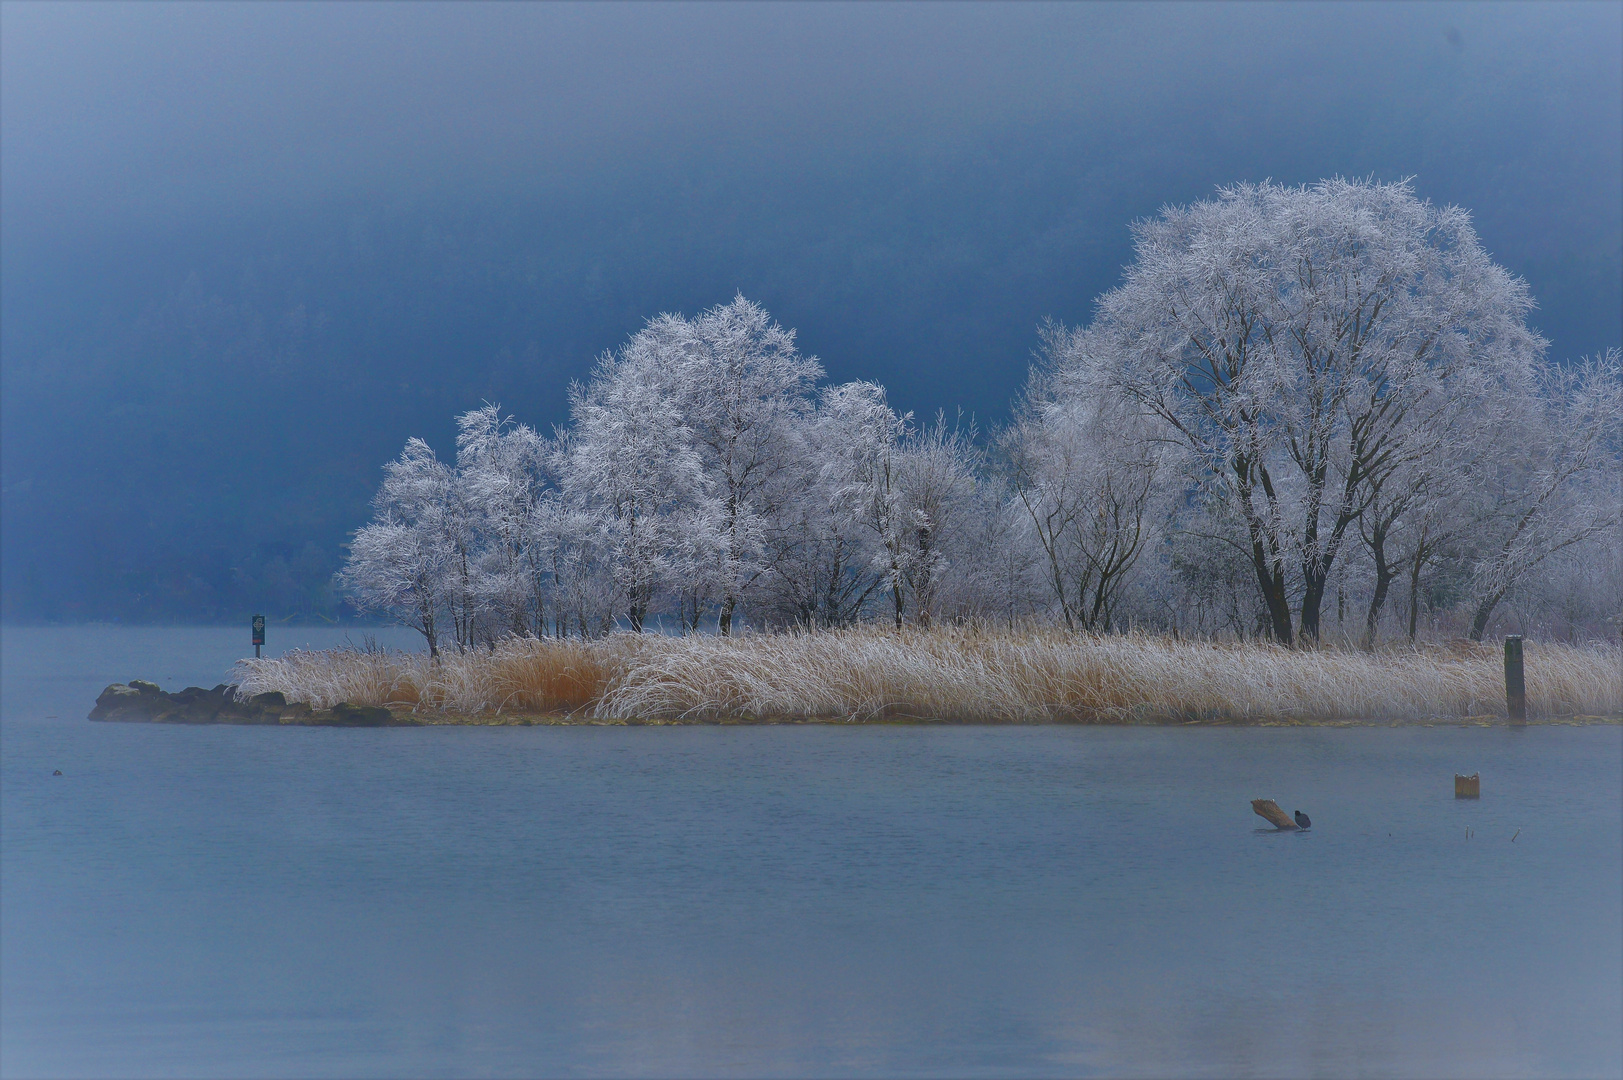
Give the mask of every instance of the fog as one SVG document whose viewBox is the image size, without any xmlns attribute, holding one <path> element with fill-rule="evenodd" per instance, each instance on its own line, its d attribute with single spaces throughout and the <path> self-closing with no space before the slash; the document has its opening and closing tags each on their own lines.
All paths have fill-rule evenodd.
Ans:
<svg viewBox="0 0 1623 1080">
<path fill-rule="evenodd" d="M 489 399 L 540 428 L 564 420 L 567 384 L 659 310 L 697 311 L 741 292 L 768 308 L 836 378 L 875 378 L 920 415 L 960 408 L 995 426 L 1021 382 L 1043 317 L 1083 323 L 1130 256 L 1129 222 L 1241 180 L 1412 176 L 1420 196 L 1470 208 L 1487 250 L 1530 283 L 1540 306 L 1533 319 L 1559 360 L 1623 343 L 1623 6 L 1110 6 L 6 5 L 0 11 L 0 519 L 6 620 L 204 621 L 339 616 L 329 580 L 389 457 L 413 434 L 449 449 L 452 414 Z"/>
</svg>

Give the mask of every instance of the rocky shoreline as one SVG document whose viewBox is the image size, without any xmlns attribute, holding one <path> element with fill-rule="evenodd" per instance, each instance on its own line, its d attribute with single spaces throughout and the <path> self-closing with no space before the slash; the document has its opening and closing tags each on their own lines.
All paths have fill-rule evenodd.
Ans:
<svg viewBox="0 0 1623 1080">
<path fill-rule="evenodd" d="M 327 710 L 316 710 L 303 703 L 289 703 L 281 692 L 261 693 L 239 701 L 236 685 L 222 684 L 208 690 L 193 686 L 174 693 L 164 692 L 158 685 L 138 679 L 126 684 L 111 684 L 102 692 L 88 718 L 97 721 L 152 723 L 332 726 L 371 727 L 411 724 L 386 708 L 339 703 Z"/>
<path fill-rule="evenodd" d="M 595 717 L 584 713 L 486 712 L 471 714 L 442 710 L 417 712 L 339 702 L 329 709 L 314 709 L 306 703 L 289 703 L 281 692 L 271 691 L 239 699 L 239 686 L 221 683 L 210 690 L 192 686 L 170 694 L 149 681 L 133 680 L 127 684 L 112 684 L 105 688 L 87 718 L 94 721 L 139 723 L 267 725 L 346 727 L 505 726 L 678 726 L 697 724 L 817 723 L 809 720 L 703 719 L 685 720 Z"/>
</svg>

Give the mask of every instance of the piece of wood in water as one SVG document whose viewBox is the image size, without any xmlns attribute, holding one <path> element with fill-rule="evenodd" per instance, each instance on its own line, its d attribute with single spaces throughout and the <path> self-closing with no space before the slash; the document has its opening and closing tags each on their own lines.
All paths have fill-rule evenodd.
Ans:
<svg viewBox="0 0 1623 1080">
<path fill-rule="evenodd" d="M 1292 818 L 1286 815 L 1276 802 L 1271 799 L 1256 799 L 1251 802 L 1254 812 L 1281 830 L 1297 830 L 1298 826 Z"/>
<path fill-rule="evenodd" d="M 1478 772 L 1467 776 L 1455 773 L 1455 798 L 1480 798 L 1480 777 Z"/>
</svg>

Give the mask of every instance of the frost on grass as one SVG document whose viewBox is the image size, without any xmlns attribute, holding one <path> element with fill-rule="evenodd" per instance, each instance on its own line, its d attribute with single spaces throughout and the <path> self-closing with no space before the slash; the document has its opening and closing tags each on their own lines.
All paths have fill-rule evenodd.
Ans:
<svg viewBox="0 0 1623 1080">
<path fill-rule="evenodd" d="M 1271 722 L 1377 719 L 1396 721 L 1505 715 L 1502 657 L 1496 648 L 1474 644 L 1374 652 L 1331 649 L 1293 650 L 1261 643 L 1193 643 L 1135 634 L 1088 636 L 1048 629 L 1014 633 L 942 627 L 928 631 L 859 628 L 815 633 L 673 637 L 622 633 L 588 641 L 509 639 L 490 649 L 441 656 L 348 649 L 239 662 L 234 678 L 244 696 L 274 690 L 322 709 L 339 702 L 471 714 L 494 711 L 599 718 L 875 721 L 912 719 L 991 723 L 1224 721 Z M 1527 670 L 1529 711 L 1544 716 L 1623 715 L 1623 651 L 1615 646 L 1528 645 Z"/>
</svg>

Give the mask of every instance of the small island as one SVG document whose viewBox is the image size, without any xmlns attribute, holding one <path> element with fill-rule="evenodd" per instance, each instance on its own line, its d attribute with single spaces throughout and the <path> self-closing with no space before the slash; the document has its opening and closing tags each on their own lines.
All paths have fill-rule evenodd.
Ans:
<svg viewBox="0 0 1623 1080">
<path fill-rule="evenodd" d="M 147 722 L 367 726 L 446 724 L 1032 723 L 1165 724 L 1490 723 L 1507 718 L 1502 650 L 1492 645 L 1466 642 L 1369 652 L 1337 648 L 1291 649 L 1265 642 L 1192 642 L 1141 634 L 1088 635 L 1051 628 L 1000 629 L 982 625 L 896 630 L 872 626 L 808 633 L 667 636 L 624 632 L 586 640 L 510 638 L 483 649 L 437 655 L 365 648 L 291 652 L 283 657 L 239 660 L 228 684 L 169 693 L 146 681 L 107 687 L 90 718 Z M 1623 717 L 1623 651 L 1614 645 L 1526 644 L 1526 710 L 1536 720 Z"/>
<path fill-rule="evenodd" d="M 1525 282 L 1491 261 L 1462 209 L 1421 200 L 1410 182 L 1328 179 L 1308 187 L 1242 183 L 1134 225 L 1135 259 L 1085 327 L 1045 322 L 1024 389 L 990 439 L 964 416 L 919 424 L 872 380 L 837 383 L 766 310 L 741 295 L 693 315 L 655 315 L 569 391 L 569 422 L 548 436 L 488 403 L 458 415 L 454 460 L 414 437 L 390 463 L 335 584 L 355 610 L 420 632 L 423 654 L 349 648 L 243 661 L 225 685 L 167 694 L 144 682 L 107 688 L 94 717 L 152 721 L 362 725 L 441 723 L 1396 723 L 1623 715 L 1616 572 L 1623 351 L 1556 362 L 1527 318 L 1534 302 Z M 1515 707 L 1506 707 L 1512 656 L 1489 642 L 1501 632 L 1517 641 Z M 1519 671 L 1527 636 L 1525 710 Z"/>
</svg>

